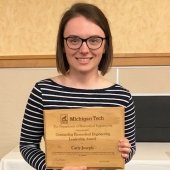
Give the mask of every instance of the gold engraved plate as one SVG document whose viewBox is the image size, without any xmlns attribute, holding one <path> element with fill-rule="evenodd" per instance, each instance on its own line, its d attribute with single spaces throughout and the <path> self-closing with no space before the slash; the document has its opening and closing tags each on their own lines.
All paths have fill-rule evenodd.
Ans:
<svg viewBox="0 0 170 170">
<path fill-rule="evenodd" d="M 45 134 L 45 144 L 46 160 L 46 164 L 48 168 L 61 168 L 67 166 L 85 166 L 95 168 L 115 168 L 124 169 L 124 160 L 118 150 L 118 141 L 124 137 L 124 107 L 110 107 L 98 108 L 94 108 L 63 109 L 45 110 L 44 112 L 45 124 L 44 128 Z"/>
</svg>

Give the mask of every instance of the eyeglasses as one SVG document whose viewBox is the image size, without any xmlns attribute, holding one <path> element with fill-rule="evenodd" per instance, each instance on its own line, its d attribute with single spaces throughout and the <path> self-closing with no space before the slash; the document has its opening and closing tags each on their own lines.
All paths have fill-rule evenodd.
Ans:
<svg viewBox="0 0 170 170">
<path fill-rule="evenodd" d="M 70 36 L 68 37 L 64 37 L 64 41 L 65 39 L 66 41 L 67 46 L 71 49 L 76 50 L 80 48 L 82 46 L 83 42 L 86 42 L 86 46 L 87 45 L 89 49 L 95 50 L 100 48 L 103 42 L 103 40 L 107 39 L 99 36 L 92 36 L 88 38 L 84 39 L 77 36 Z"/>
</svg>

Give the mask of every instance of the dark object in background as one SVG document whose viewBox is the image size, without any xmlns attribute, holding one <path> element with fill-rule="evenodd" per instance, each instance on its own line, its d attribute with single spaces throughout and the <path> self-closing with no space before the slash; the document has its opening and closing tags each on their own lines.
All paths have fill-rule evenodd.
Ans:
<svg viewBox="0 0 170 170">
<path fill-rule="evenodd" d="M 135 100 L 136 112 L 136 138 L 137 142 L 170 142 L 170 96 L 133 96 L 134 102 Z"/>
</svg>

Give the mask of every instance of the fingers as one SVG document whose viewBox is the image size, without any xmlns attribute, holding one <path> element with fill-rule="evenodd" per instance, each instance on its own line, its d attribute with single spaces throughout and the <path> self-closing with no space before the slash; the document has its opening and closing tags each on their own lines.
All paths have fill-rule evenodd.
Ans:
<svg viewBox="0 0 170 170">
<path fill-rule="evenodd" d="M 118 144 L 118 148 L 121 153 L 121 156 L 125 159 L 127 159 L 129 156 L 130 151 L 131 153 L 131 146 L 128 140 L 129 139 L 123 138 L 125 139 L 120 140 Z"/>
<path fill-rule="evenodd" d="M 64 170 L 87 170 L 87 167 L 85 166 L 77 166 L 79 167 L 71 166 L 67 166 L 61 169 Z"/>
<path fill-rule="evenodd" d="M 67 166 L 61 169 L 64 170 L 100 170 L 97 168 L 88 168 L 85 166 L 77 166 L 79 167 L 71 166 Z"/>
</svg>

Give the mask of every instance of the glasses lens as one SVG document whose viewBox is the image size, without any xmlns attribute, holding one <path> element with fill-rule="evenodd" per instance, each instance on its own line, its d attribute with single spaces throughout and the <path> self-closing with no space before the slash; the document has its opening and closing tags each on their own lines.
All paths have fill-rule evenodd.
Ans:
<svg viewBox="0 0 170 170">
<path fill-rule="evenodd" d="M 72 49 L 76 49 L 80 48 L 82 41 L 79 37 L 68 37 L 66 40 L 68 47 Z"/>
<path fill-rule="evenodd" d="M 89 37 L 91 38 L 87 39 L 87 44 L 90 49 L 97 49 L 101 47 L 103 40 L 101 37 Z"/>
</svg>

